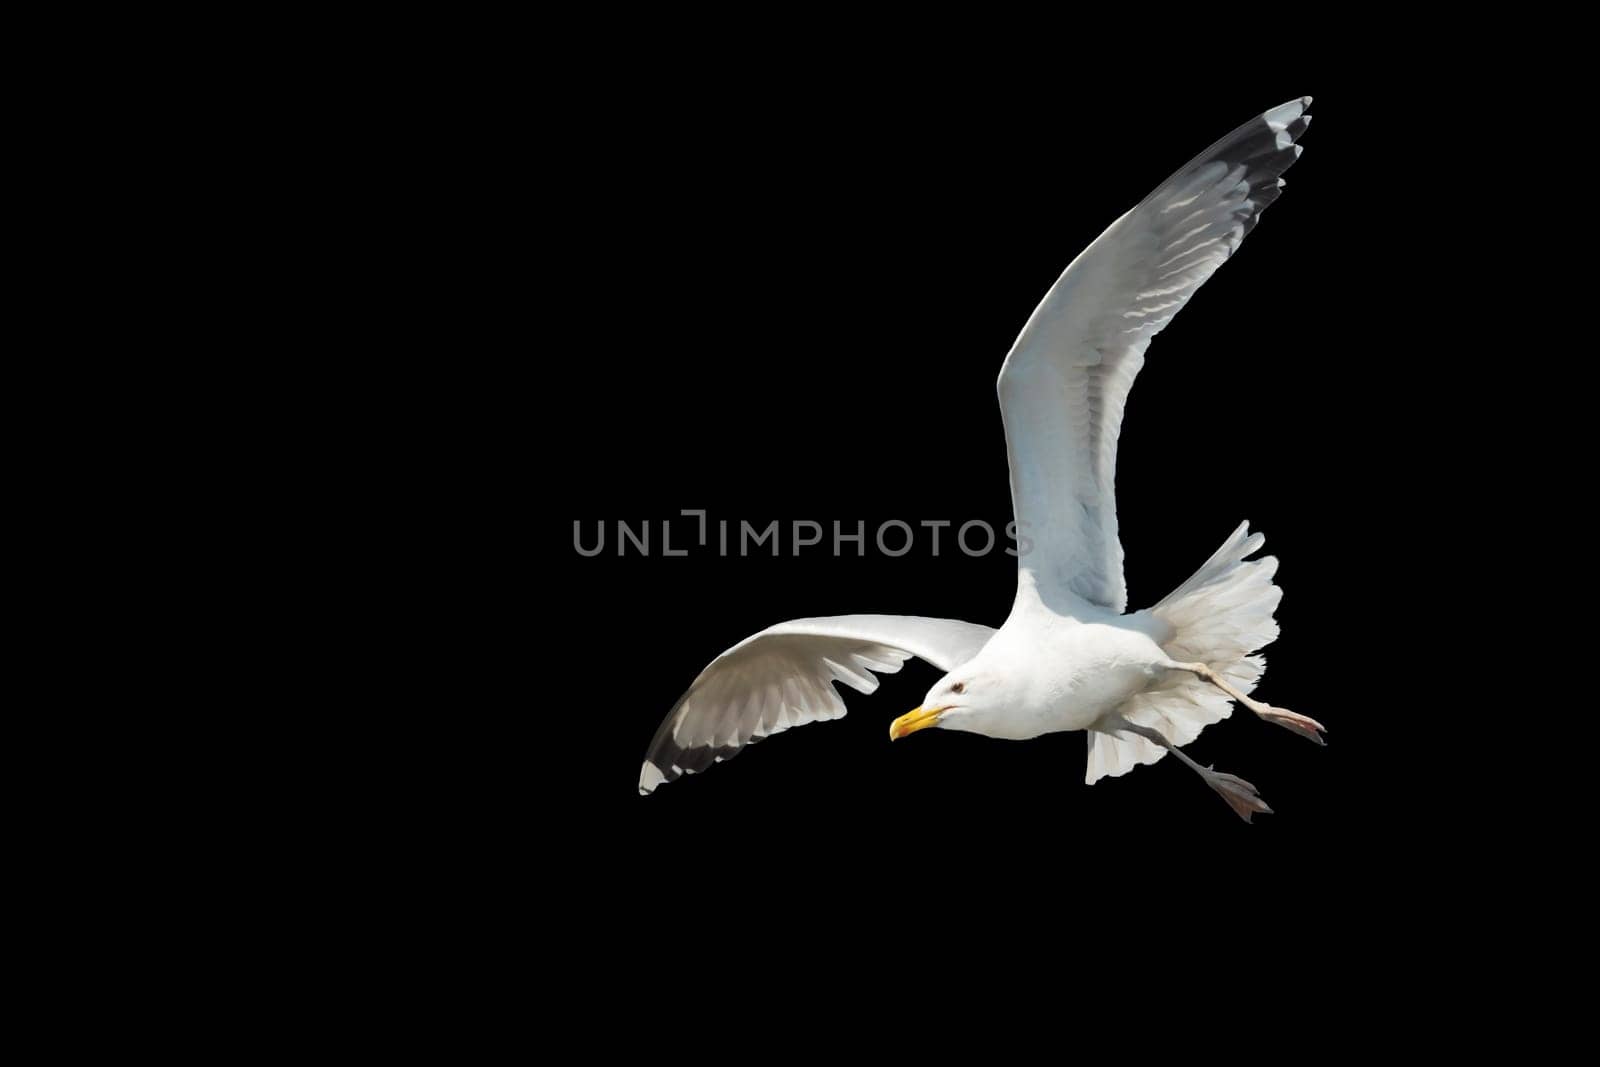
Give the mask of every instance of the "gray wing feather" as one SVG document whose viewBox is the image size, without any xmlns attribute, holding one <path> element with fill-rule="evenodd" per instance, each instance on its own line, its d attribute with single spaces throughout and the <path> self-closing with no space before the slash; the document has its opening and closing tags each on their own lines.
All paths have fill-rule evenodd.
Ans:
<svg viewBox="0 0 1600 1067">
<path fill-rule="evenodd" d="M 997 382 L 1008 442 L 1014 510 L 1020 533 L 1033 544 L 1018 568 L 1047 600 L 1054 594 L 1120 612 L 1126 609 L 1123 556 L 1117 529 L 1114 483 L 1117 445 L 1125 402 L 1151 341 L 1243 240 L 1282 189 L 1281 176 L 1301 153 L 1295 141 L 1309 125 L 1308 96 L 1263 113 L 1202 152 L 1111 226 L 1070 265 L 1039 304 L 1008 355 Z"/>
<path fill-rule="evenodd" d="M 735 756 L 743 747 L 797 725 L 842 717 L 847 709 L 833 682 L 840 682 L 862 693 L 874 692 L 879 683 L 873 673 L 896 673 L 908 657 L 916 656 L 947 672 L 974 657 L 995 632 L 992 628 L 960 621 L 908 616 L 858 615 L 796 620 L 773 626 L 739 643 L 711 661 L 668 714 L 648 748 L 639 782 L 640 794 L 648 794 L 659 785 Z"/>
</svg>

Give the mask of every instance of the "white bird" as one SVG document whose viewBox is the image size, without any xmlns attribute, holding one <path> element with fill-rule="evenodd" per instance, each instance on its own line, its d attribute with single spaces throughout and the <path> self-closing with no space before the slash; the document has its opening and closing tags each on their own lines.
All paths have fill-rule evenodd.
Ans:
<svg viewBox="0 0 1600 1067">
<path fill-rule="evenodd" d="M 1257 715 L 1321 743 L 1321 723 L 1249 697 L 1265 666 L 1257 651 L 1277 638 L 1275 558 L 1248 559 L 1265 541 L 1244 522 L 1194 575 L 1153 607 L 1128 614 L 1114 498 L 1116 448 L 1125 400 L 1151 341 L 1238 246 L 1283 187 L 1281 176 L 1300 154 L 1310 96 L 1268 110 L 1212 145 L 1115 222 L 1071 263 L 1036 308 L 1004 361 L 998 381 L 1016 523 L 1033 543 L 1019 558 L 1017 591 L 1011 613 L 1001 628 L 926 617 L 863 615 L 798 620 L 777 624 L 735 645 L 708 664 L 666 717 L 648 750 L 638 784 L 641 793 L 737 754 L 746 745 L 801 724 L 845 715 L 835 680 L 867 694 L 912 655 L 948 672 L 928 692 L 921 706 L 891 723 L 891 740 L 932 726 L 1018 740 L 1061 731 L 1088 731 L 1087 783 L 1157 761 L 1169 750 L 1200 775 L 1242 818 L 1270 810 L 1248 781 L 1199 765 L 1179 749 L 1240 703 Z"/>
</svg>

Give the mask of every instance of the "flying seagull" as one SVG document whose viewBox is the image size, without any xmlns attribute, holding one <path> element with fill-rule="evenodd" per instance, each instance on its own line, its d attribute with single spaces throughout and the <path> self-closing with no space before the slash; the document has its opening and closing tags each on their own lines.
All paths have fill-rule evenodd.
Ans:
<svg viewBox="0 0 1600 1067">
<path fill-rule="evenodd" d="M 934 726 L 1017 740 L 1068 730 L 1088 732 L 1087 783 L 1175 754 L 1246 820 L 1269 809 L 1250 782 L 1196 763 L 1180 749 L 1240 703 L 1258 716 L 1322 743 L 1321 723 L 1249 697 L 1265 666 L 1257 652 L 1277 637 L 1275 558 L 1249 559 L 1265 541 L 1244 522 L 1193 576 L 1149 609 L 1128 613 L 1114 497 L 1115 452 L 1126 398 L 1152 340 L 1241 242 L 1285 185 L 1281 176 L 1300 155 L 1310 96 L 1270 109 L 1213 144 L 1115 222 L 1071 263 L 1037 306 L 1002 365 L 997 387 L 1006 434 L 1015 520 L 1034 545 L 1020 556 L 1015 604 L 1001 629 L 956 620 L 888 615 L 841 616 L 780 622 L 714 658 L 669 712 L 649 747 L 638 783 L 641 794 L 737 754 L 745 746 L 797 725 L 842 717 L 846 710 L 834 681 L 867 694 L 913 655 L 947 673 L 930 689 L 920 707 L 892 721 L 891 741 Z"/>
</svg>

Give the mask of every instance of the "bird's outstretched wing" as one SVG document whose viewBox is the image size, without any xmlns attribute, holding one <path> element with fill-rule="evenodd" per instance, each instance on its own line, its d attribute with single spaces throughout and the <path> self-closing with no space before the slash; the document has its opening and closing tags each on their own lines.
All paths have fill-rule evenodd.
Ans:
<svg viewBox="0 0 1600 1067">
<path fill-rule="evenodd" d="M 1116 453 L 1125 400 L 1151 341 L 1241 242 L 1283 186 L 1280 177 L 1301 153 L 1296 140 L 1310 124 L 1308 96 L 1265 112 L 1212 145 L 1114 223 L 1070 264 L 1033 313 L 1007 357 L 997 383 L 1007 436 L 1014 511 L 1021 535 L 1033 545 L 1018 561 L 1045 600 L 1067 605 L 1075 600 L 1123 612 L 1127 601 L 1113 489 Z"/>
<path fill-rule="evenodd" d="M 735 756 L 742 747 L 799 724 L 842 717 L 847 709 L 832 682 L 839 681 L 865 694 L 876 690 L 879 681 L 871 672 L 896 673 L 907 658 L 916 656 L 947 672 L 973 658 L 995 632 L 992 628 L 960 621 L 909 616 L 859 615 L 796 620 L 769 627 L 722 653 L 704 669 L 666 717 L 648 749 L 639 782 L 640 794 L 648 794 L 661 784 Z"/>
</svg>

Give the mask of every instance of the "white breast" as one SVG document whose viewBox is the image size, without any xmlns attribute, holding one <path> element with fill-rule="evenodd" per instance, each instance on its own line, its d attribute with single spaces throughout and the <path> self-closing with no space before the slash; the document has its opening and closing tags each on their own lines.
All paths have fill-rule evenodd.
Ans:
<svg viewBox="0 0 1600 1067">
<path fill-rule="evenodd" d="M 1137 615 L 1092 622 L 1030 620 L 1013 617 L 995 638 L 985 655 L 1005 662 L 1004 676 L 1017 682 L 1004 707 L 957 727 L 1005 739 L 1027 739 L 1053 732 L 1083 730 L 1150 684 L 1162 672 L 1159 664 L 1168 658 L 1153 637 L 1149 622 Z"/>
</svg>

